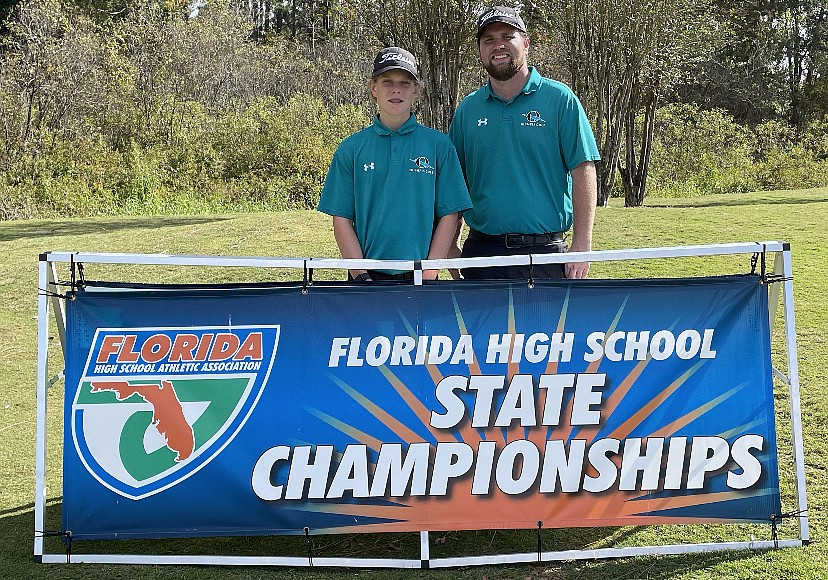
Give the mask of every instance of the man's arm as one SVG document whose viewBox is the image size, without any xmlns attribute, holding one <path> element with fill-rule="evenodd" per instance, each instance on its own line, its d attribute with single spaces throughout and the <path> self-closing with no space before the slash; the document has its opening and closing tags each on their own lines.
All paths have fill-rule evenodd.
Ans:
<svg viewBox="0 0 828 580">
<path fill-rule="evenodd" d="M 352 223 L 350 219 L 337 216 L 333 216 L 333 223 L 334 235 L 342 258 L 351 259 L 362 259 L 364 256 Z M 363 273 L 367 273 L 366 269 L 350 269 L 349 272 L 353 278 Z"/>
<path fill-rule="evenodd" d="M 587 161 L 580 164 L 572 170 L 573 226 L 569 252 L 592 251 L 592 235 L 597 197 L 597 179 L 594 161 Z M 565 263 L 565 273 L 567 278 L 576 279 L 581 279 L 587 276 L 589 269 L 589 262 Z"/>
<path fill-rule="evenodd" d="M 455 237 L 458 233 L 459 213 L 455 212 L 439 218 L 431 242 L 428 255 L 428 259 L 443 259 L 449 256 L 452 245 L 455 245 Z M 423 280 L 437 280 L 438 270 L 425 270 L 423 273 Z"/>
</svg>

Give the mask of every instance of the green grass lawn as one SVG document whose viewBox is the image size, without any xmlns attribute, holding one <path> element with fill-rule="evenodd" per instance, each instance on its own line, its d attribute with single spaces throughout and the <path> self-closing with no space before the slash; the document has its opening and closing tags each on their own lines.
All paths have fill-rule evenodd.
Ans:
<svg viewBox="0 0 828 580">
<path fill-rule="evenodd" d="M 804 548 L 755 552 L 741 552 L 470 568 L 444 571 L 348 570 L 156 566 L 46 565 L 32 563 L 35 423 L 37 280 L 38 254 L 51 250 L 113 252 L 336 257 L 337 253 L 328 217 L 314 212 L 302 212 L 182 217 L 102 218 L 0 222 L 0 321 L 4 330 L 0 356 L 0 578 L 130 578 L 138 575 L 161 578 L 292 578 L 298 576 L 404 578 L 670 578 L 828 578 L 828 551 L 826 547 L 828 494 L 828 398 L 828 188 L 814 190 L 770 192 L 673 200 L 648 200 L 648 207 L 629 209 L 614 205 L 596 212 L 595 249 L 610 249 L 771 240 L 788 240 L 792 247 L 810 525 L 812 544 Z M 544 536 L 544 549 L 741 540 L 770 538 L 768 527 L 712 525 L 549 530 Z M 304 539 L 292 538 L 236 538 L 166 542 L 101 543 L 83 551 L 125 550 L 134 553 L 304 554 Z M 87 266 L 87 279 L 162 280 L 169 282 L 297 279 L 297 271 Z M 594 264 L 591 277 L 683 276 L 749 271 L 749 256 Z M 535 539 L 533 531 L 480 531 L 432 535 L 432 557 L 501 552 L 533 552 Z M 330 536 L 315 538 L 317 556 L 396 557 L 418 558 L 417 534 L 380 534 L 367 536 Z M 58 475 L 62 383 L 50 390 L 48 521 L 53 530 L 59 525 L 61 483 Z M 784 386 L 777 384 L 779 446 L 787 455 L 790 429 Z M 795 509 L 789 464 L 782 462 L 783 509 Z M 774 360 L 783 361 L 784 343 L 778 327 L 774 337 Z M 52 373 L 61 368 L 56 337 L 51 344 Z M 796 537 L 795 521 L 783 524 L 782 537 Z M 337 278 L 342 272 L 319 272 L 317 278 Z M 61 550 L 57 539 L 48 539 L 49 552 Z"/>
</svg>

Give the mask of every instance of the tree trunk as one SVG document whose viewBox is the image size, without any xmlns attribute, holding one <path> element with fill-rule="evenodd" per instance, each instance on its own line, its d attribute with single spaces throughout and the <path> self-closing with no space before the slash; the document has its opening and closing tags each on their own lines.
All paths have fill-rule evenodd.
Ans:
<svg viewBox="0 0 828 580">
<path fill-rule="evenodd" d="M 639 207 L 643 204 L 646 188 L 653 136 L 657 98 L 656 94 L 652 91 L 647 91 L 643 104 L 644 112 L 643 125 L 641 129 L 640 139 L 636 149 L 636 113 L 631 109 L 627 114 L 625 128 L 626 145 L 625 158 L 626 164 L 619 169 L 623 187 L 626 207 Z"/>
</svg>

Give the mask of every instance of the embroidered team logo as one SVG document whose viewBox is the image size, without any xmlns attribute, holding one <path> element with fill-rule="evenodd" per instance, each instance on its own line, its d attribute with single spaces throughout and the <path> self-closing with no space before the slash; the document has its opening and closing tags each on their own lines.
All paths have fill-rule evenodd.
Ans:
<svg viewBox="0 0 828 580">
<path fill-rule="evenodd" d="M 424 156 L 422 156 L 409 160 L 415 165 L 408 171 L 420 173 L 434 174 L 435 170 L 431 164 L 428 158 Z"/>
<path fill-rule="evenodd" d="M 522 126 L 545 126 L 546 122 L 541 116 L 540 112 L 532 110 L 522 115 L 527 121 L 521 123 Z"/>
<path fill-rule="evenodd" d="M 274 362 L 279 336 L 279 326 L 245 326 L 228 328 L 138 328 L 98 329 L 71 408 L 71 428 L 76 451 L 87 469 L 100 483 L 120 495 L 137 500 L 156 494 L 181 482 L 205 466 L 229 444 L 247 420 L 259 400 Z"/>
</svg>

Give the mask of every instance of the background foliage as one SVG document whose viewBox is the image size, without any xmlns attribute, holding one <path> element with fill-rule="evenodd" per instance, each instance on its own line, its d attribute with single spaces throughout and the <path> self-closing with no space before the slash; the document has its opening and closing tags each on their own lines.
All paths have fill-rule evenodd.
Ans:
<svg viewBox="0 0 828 580">
<path fill-rule="evenodd" d="M 458 101 L 484 80 L 473 46 L 476 3 L 427 0 L 324 1 L 84 0 L 4 0 L 0 14 L 0 219 L 111 214 L 201 213 L 227 210 L 313 208 L 316 203 L 333 150 L 345 136 L 369 123 L 372 108 L 365 86 L 373 53 L 382 45 L 401 43 L 420 57 L 425 91 L 417 111 L 424 123 L 446 130 Z M 643 204 L 644 194 L 679 196 L 828 185 L 828 12 L 824 0 L 703 1 L 702 5 L 684 0 L 590 0 L 593 10 L 579 10 L 572 0 L 546 0 L 522 8 L 531 32 L 530 60 L 544 73 L 571 84 L 586 105 L 602 149 L 600 201 L 624 194 L 627 205 Z"/>
</svg>

